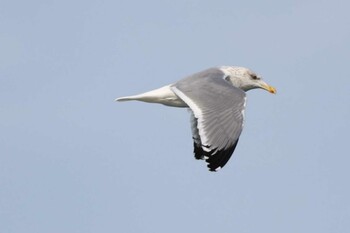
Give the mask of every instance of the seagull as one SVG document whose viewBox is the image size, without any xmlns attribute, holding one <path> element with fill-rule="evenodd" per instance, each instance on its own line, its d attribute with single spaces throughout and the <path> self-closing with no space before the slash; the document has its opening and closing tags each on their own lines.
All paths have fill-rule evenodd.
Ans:
<svg viewBox="0 0 350 233">
<path fill-rule="evenodd" d="M 151 103 L 157 103 L 172 107 L 189 108 L 191 115 L 190 119 L 194 149 L 194 155 L 196 159 L 205 160 L 210 171 L 217 171 L 225 166 L 236 148 L 244 123 L 244 114 L 246 103 L 246 96 L 245 92 L 252 89 L 260 88 L 274 94 L 276 93 L 276 89 L 262 80 L 261 76 L 246 68 L 234 66 L 221 66 L 207 69 L 191 75 L 177 82 L 151 91 L 136 95 L 117 98 L 116 101 L 129 101 L 134 100 Z"/>
</svg>

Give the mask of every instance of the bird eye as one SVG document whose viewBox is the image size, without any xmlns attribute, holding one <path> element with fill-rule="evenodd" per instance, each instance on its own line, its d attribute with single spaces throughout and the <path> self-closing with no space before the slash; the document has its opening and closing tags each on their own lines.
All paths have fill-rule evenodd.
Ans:
<svg viewBox="0 0 350 233">
<path fill-rule="evenodd" d="M 258 80 L 259 79 L 256 74 L 251 74 L 251 78 L 254 80 Z"/>
</svg>

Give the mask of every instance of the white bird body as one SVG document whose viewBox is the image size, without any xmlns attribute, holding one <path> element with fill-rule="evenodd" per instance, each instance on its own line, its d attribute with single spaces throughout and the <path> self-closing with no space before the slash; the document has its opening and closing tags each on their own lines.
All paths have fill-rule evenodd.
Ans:
<svg viewBox="0 0 350 233">
<path fill-rule="evenodd" d="M 137 95 L 122 97 L 115 100 L 118 101 L 125 101 L 134 100 L 152 103 L 158 103 L 169 106 L 176 107 L 188 107 L 191 111 L 191 124 L 192 136 L 194 143 L 194 153 L 196 159 L 204 159 L 208 164 L 209 171 L 217 171 L 223 167 L 227 163 L 236 147 L 237 143 L 243 127 L 244 113 L 246 102 L 246 91 L 257 88 L 262 88 L 272 93 L 276 93 L 275 89 L 264 82 L 258 75 L 246 68 L 230 66 L 220 66 L 222 67 L 211 68 L 191 75 L 175 83 L 147 92 Z"/>
</svg>

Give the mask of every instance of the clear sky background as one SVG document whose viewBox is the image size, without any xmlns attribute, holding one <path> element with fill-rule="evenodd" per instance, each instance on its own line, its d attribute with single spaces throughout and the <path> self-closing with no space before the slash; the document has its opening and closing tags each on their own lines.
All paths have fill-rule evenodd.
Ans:
<svg viewBox="0 0 350 233">
<path fill-rule="evenodd" d="M 0 0 L 0 233 L 60 233 L 121 232 L 125 233 L 186 232 L 294 233 L 298 232 L 339 233 L 350 232 L 349 142 L 350 120 L 350 14 L 350 2 L 346 0 L 322 1 L 201 1 L 197 0 L 179 1 L 65 1 L 26 1 Z M 208 172 L 204 162 L 194 160 L 188 112 L 184 109 L 171 108 L 160 105 L 135 102 L 117 103 L 112 101 L 117 97 L 139 93 L 166 85 L 195 72 L 217 65 L 235 65 L 248 67 L 263 76 L 264 80 L 277 88 L 278 94 L 274 95 L 262 90 L 249 91 L 245 127 L 234 155 L 224 169 L 217 173 Z"/>
</svg>

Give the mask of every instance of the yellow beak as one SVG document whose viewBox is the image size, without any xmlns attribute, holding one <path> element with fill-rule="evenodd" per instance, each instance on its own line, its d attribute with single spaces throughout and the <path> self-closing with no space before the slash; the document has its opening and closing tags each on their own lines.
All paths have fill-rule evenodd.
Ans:
<svg viewBox="0 0 350 233">
<path fill-rule="evenodd" d="M 273 94 L 276 94 L 277 92 L 275 88 L 262 81 L 261 82 L 261 88 L 264 89 Z"/>
</svg>

